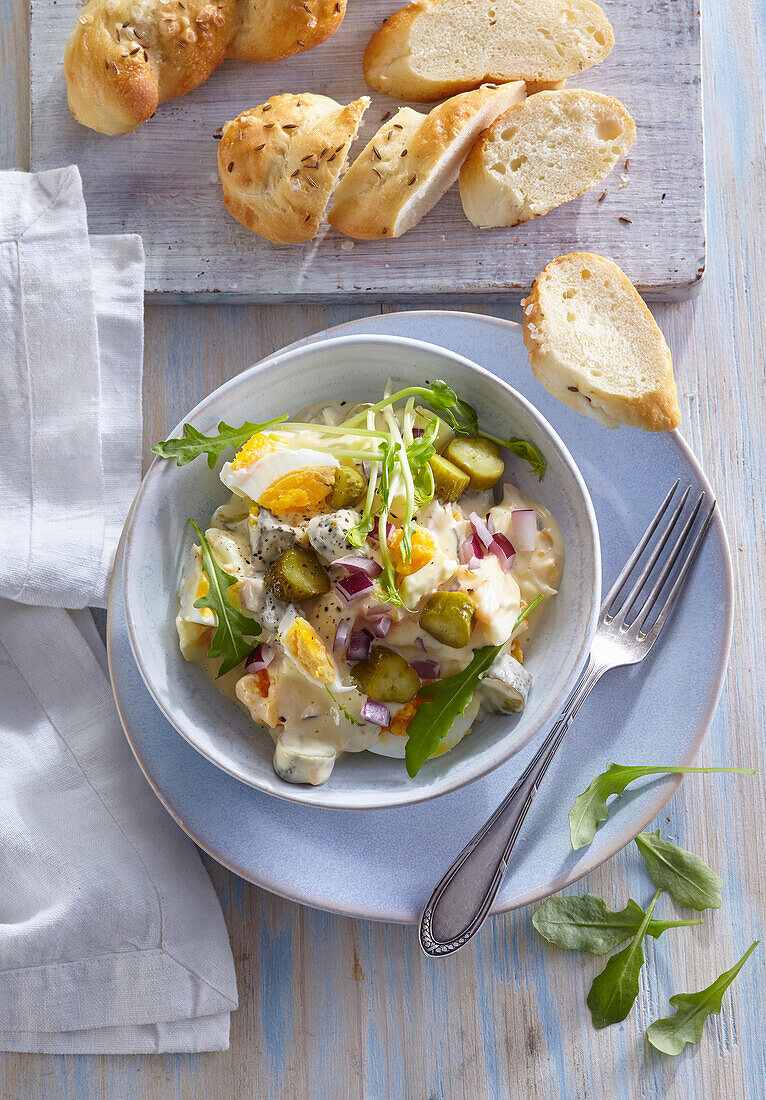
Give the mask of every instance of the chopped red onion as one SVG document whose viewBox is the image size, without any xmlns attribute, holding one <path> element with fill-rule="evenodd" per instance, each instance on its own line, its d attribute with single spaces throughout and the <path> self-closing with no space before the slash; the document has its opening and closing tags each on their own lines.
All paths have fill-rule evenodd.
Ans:
<svg viewBox="0 0 766 1100">
<path fill-rule="evenodd" d="M 333 652 L 338 653 L 343 653 L 346 649 L 348 643 L 351 630 L 351 620 L 342 619 L 338 624 L 335 635 L 333 645 Z"/>
<path fill-rule="evenodd" d="M 385 704 L 374 701 L 368 697 L 365 702 L 361 711 L 361 715 L 365 720 L 382 728 L 388 727 L 390 723 L 390 713 L 389 709 Z"/>
<path fill-rule="evenodd" d="M 389 604 L 379 603 L 368 606 L 370 607 L 365 612 L 365 618 L 370 619 L 379 618 L 389 614 L 391 609 Z"/>
<path fill-rule="evenodd" d="M 334 560 L 332 564 L 336 566 L 341 566 L 353 571 L 359 571 L 370 577 L 374 578 L 380 575 L 382 568 L 377 562 L 372 559 L 362 555 L 357 555 L 349 554 Z"/>
<path fill-rule="evenodd" d="M 393 618 L 389 615 L 384 615 L 369 622 L 369 631 L 377 638 L 385 638 L 389 631 L 393 623 Z"/>
<path fill-rule="evenodd" d="M 472 512 L 469 517 L 473 530 L 485 547 L 489 550 L 493 535 L 489 530 L 485 522 L 476 512 Z"/>
<path fill-rule="evenodd" d="M 275 649 L 266 643 L 261 643 L 253 650 L 246 660 L 245 665 L 245 670 L 246 674 L 253 674 L 256 672 L 267 668 L 273 660 L 276 654 Z"/>
<path fill-rule="evenodd" d="M 378 529 L 377 520 L 373 528 L 367 536 L 368 540 L 375 545 L 379 545 Z M 395 529 L 395 525 L 390 522 L 386 522 L 386 541 L 388 541 L 392 533 Z"/>
<path fill-rule="evenodd" d="M 349 662 L 353 662 L 366 660 L 369 656 L 371 644 L 371 635 L 365 630 L 355 630 L 350 635 L 347 653 L 347 658 Z"/>
<path fill-rule="evenodd" d="M 493 534 L 495 533 L 494 518 L 491 512 L 488 512 L 486 516 L 486 522 L 488 530 Z"/>
<path fill-rule="evenodd" d="M 426 652 L 426 648 L 424 640 L 420 635 L 415 638 L 415 645 L 419 648 L 424 652 Z"/>
<path fill-rule="evenodd" d="M 474 572 L 478 571 L 481 567 L 482 559 L 477 557 L 472 557 L 466 564 L 466 568 L 471 571 Z"/>
<path fill-rule="evenodd" d="M 459 556 L 462 564 L 467 564 L 473 559 L 479 559 L 485 555 L 486 551 L 485 546 L 477 535 L 473 534 L 461 542 L 459 548 Z"/>
<path fill-rule="evenodd" d="M 431 681 L 439 679 L 440 675 L 440 665 L 437 660 L 425 659 L 415 659 L 410 662 L 411 667 L 415 670 L 422 681 Z"/>
<path fill-rule="evenodd" d="M 515 549 L 506 536 L 498 532 L 493 536 L 490 548 L 490 552 L 496 556 L 504 572 L 509 572 L 513 567 L 515 561 L 516 553 Z"/>
<path fill-rule="evenodd" d="M 349 604 L 363 598 L 373 588 L 373 582 L 365 573 L 355 570 L 339 580 L 335 586 L 335 590 L 345 603 Z"/>
<path fill-rule="evenodd" d="M 413 439 L 421 438 L 425 433 L 425 429 L 418 427 L 413 427 L 412 431 Z"/>
<path fill-rule="evenodd" d="M 532 509 L 516 509 L 511 512 L 511 534 L 515 545 L 519 551 L 531 551 L 535 548 L 537 536 L 536 512 Z"/>
</svg>

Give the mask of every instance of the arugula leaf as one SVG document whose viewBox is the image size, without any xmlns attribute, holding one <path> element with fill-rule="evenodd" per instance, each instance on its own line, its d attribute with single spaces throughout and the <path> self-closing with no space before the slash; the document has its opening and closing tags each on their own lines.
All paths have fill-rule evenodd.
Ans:
<svg viewBox="0 0 766 1100">
<path fill-rule="evenodd" d="M 407 727 L 408 738 L 405 751 L 407 773 L 412 779 L 437 748 L 457 717 L 464 713 L 482 676 L 488 669 L 502 648 L 502 644 L 495 646 L 486 646 L 475 650 L 471 662 L 463 671 L 447 678 L 422 686 L 417 697 L 424 701 L 418 708 Z"/>
<path fill-rule="evenodd" d="M 495 646 L 486 646 L 474 651 L 472 660 L 463 671 L 452 676 L 423 686 L 417 695 L 422 701 L 407 727 L 408 740 L 405 751 L 405 760 L 408 773 L 412 779 L 437 748 L 457 717 L 464 713 L 480 681 L 506 642 Z M 544 597 L 540 593 L 517 617 L 511 635 Z"/>
<path fill-rule="evenodd" d="M 721 888 L 722 880 L 700 857 L 660 837 L 660 831 L 644 832 L 635 837 L 635 842 L 645 862 L 655 885 L 669 893 L 679 905 L 693 908 L 699 911 L 709 908 L 720 908 L 722 904 Z"/>
<path fill-rule="evenodd" d="M 676 1009 L 675 1015 L 654 1021 L 646 1031 L 647 1039 L 657 1050 L 669 1055 L 678 1055 L 687 1044 L 698 1044 L 702 1038 L 706 1019 L 712 1014 L 720 1014 L 723 995 L 732 983 L 760 941 L 754 941 L 744 954 L 730 970 L 724 972 L 709 986 L 695 993 L 682 993 L 671 996 L 668 1003 Z"/>
<path fill-rule="evenodd" d="M 162 458 L 175 459 L 178 466 L 183 466 L 203 454 L 208 454 L 208 466 L 212 469 L 225 449 L 230 446 L 236 449 L 245 443 L 251 436 L 287 419 L 284 415 L 260 424 L 246 422 L 240 428 L 235 428 L 221 421 L 218 426 L 218 435 L 207 436 L 188 423 L 183 426 L 182 436 L 159 442 L 151 446 L 151 451 Z"/>
<path fill-rule="evenodd" d="M 657 890 L 630 945 L 609 958 L 603 971 L 594 979 L 587 997 L 587 1004 L 590 1010 L 594 1026 L 599 1029 L 624 1020 L 628 1015 L 638 995 L 639 989 L 639 975 L 644 962 L 643 948 L 642 944 L 656 904 L 661 892 Z"/>
<path fill-rule="evenodd" d="M 238 580 L 224 571 L 216 560 L 204 534 L 194 520 L 189 519 L 190 523 L 200 543 L 202 555 L 202 566 L 209 583 L 208 593 L 195 601 L 195 608 L 210 608 L 216 613 L 217 624 L 208 653 L 209 658 L 223 657 L 217 673 L 217 679 L 230 671 L 248 656 L 254 646 L 246 641 L 244 637 L 257 638 L 261 633 L 261 626 L 253 619 L 246 616 L 231 604 L 227 595 L 228 589 Z"/>
<path fill-rule="evenodd" d="M 606 771 L 596 776 L 585 791 L 578 795 L 569 814 L 571 847 L 576 850 L 591 843 L 599 824 L 608 818 L 607 799 L 612 795 L 621 796 L 628 785 L 636 779 L 652 774 L 702 773 L 706 774 L 720 772 L 742 774 L 756 774 L 753 769 L 725 767 L 699 767 L 623 765 L 608 763 Z"/>
<path fill-rule="evenodd" d="M 596 955 L 606 954 L 630 936 L 636 934 L 645 916 L 644 910 L 631 898 L 622 911 L 611 911 L 601 897 L 589 893 L 584 896 L 568 896 L 547 898 L 532 915 L 532 923 L 537 932 L 546 940 L 565 950 L 580 950 Z M 690 920 L 650 920 L 645 933 L 656 939 L 668 929 L 702 924 L 703 920 L 699 918 Z"/>
</svg>

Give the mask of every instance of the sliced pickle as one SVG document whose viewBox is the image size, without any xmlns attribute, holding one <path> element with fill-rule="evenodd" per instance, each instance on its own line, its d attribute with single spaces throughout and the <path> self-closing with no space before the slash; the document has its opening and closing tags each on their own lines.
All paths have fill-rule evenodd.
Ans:
<svg viewBox="0 0 766 1100">
<path fill-rule="evenodd" d="M 503 476 L 504 466 L 499 449 L 495 443 L 482 437 L 455 437 L 445 451 L 445 457 L 469 476 L 470 488 L 477 490 L 491 489 Z"/>
<path fill-rule="evenodd" d="M 278 599 L 291 603 L 295 603 L 305 601 L 328 592 L 330 588 L 330 581 L 315 551 L 311 548 L 296 544 L 284 551 L 270 566 L 265 575 L 265 585 L 269 592 Z"/>
<path fill-rule="evenodd" d="M 476 616 L 476 602 L 470 594 L 461 592 L 437 592 L 428 601 L 420 616 L 420 626 L 438 641 L 453 648 L 462 648 L 468 645 L 474 628 Z"/>
<path fill-rule="evenodd" d="M 334 486 L 326 499 L 326 506 L 329 511 L 336 511 L 354 505 L 360 501 L 366 490 L 366 483 L 364 477 L 354 468 L 350 466 L 340 466 L 336 472 L 336 477 Z"/>
<path fill-rule="evenodd" d="M 457 501 L 462 494 L 468 487 L 470 479 L 468 474 L 442 455 L 435 455 L 428 461 L 434 477 L 435 493 L 438 500 L 443 503 L 449 503 Z"/>
<path fill-rule="evenodd" d="M 359 691 L 380 702 L 405 703 L 414 698 L 420 687 L 420 680 L 416 672 L 400 655 L 385 647 L 374 647 L 367 659 L 355 665 L 351 671 L 351 675 Z"/>
</svg>

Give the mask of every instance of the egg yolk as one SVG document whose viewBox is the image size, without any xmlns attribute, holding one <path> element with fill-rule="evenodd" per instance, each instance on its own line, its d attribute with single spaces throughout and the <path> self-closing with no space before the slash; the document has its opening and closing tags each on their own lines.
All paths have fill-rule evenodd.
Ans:
<svg viewBox="0 0 766 1100">
<path fill-rule="evenodd" d="M 278 516 L 293 513 L 303 513 L 317 509 L 324 503 L 335 482 L 335 469 L 331 467 L 307 467 L 287 474 L 276 480 L 259 496 L 257 503 Z"/>
<path fill-rule="evenodd" d="M 397 736 L 406 736 L 409 723 L 414 716 L 422 701 L 416 697 L 412 700 L 401 707 L 393 717 L 387 729 L 393 734 Z"/>
<path fill-rule="evenodd" d="M 231 469 L 234 470 L 246 467 L 278 450 L 286 448 L 286 442 L 280 437 L 274 434 L 260 432 L 253 435 L 242 447 L 231 462 Z"/>
<path fill-rule="evenodd" d="M 314 679 L 323 684 L 329 684 L 335 682 L 335 670 L 322 640 L 308 622 L 298 617 L 288 628 L 282 640 L 285 649 L 296 662 Z"/>
<path fill-rule="evenodd" d="M 411 575 L 419 570 L 429 563 L 434 554 L 436 547 L 432 535 L 424 528 L 415 526 L 411 536 L 412 552 L 412 558 L 405 561 L 401 544 L 402 543 L 403 533 L 401 529 L 396 529 L 390 536 L 388 540 L 389 551 L 398 576 L 402 577 Z"/>
</svg>

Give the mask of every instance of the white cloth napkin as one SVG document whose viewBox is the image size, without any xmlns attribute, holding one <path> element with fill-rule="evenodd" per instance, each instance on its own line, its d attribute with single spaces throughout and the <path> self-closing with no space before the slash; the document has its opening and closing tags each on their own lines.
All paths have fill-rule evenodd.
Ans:
<svg viewBox="0 0 766 1100">
<path fill-rule="evenodd" d="M 143 253 L 138 236 L 89 238 L 80 178 L 76 166 L 37 174 L 0 172 L 0 1030 L 0 1050 L 58 1053 L 131 1053 L 227 1049 L 230 1012 L 238 1005 L 233 962 L 220 906 L 194 846 L 161 807 L 135 762 L 121 729 L 106 673 L 104 649 L 89 612 L 64 610 L 104 604 L 119 534 L 140 477 Z"/>
</svg>

